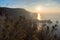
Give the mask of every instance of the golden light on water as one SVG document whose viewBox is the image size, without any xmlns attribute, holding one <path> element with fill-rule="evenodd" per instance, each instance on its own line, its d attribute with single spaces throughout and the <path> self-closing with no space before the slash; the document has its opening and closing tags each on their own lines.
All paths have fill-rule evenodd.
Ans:
<svg viewBox="0 0 60 40">
<path fill-rule="evenodd" d="M 40 20 L 41 20 L 41 16 L 39 12 L 37 15 L 37 19 Z"/>
<path fill-rule="evenodd" d="M 43 8 L 37 7 L 36 6 L 37 18 L 39 20 L 41 20 L 41 17 L 40 12 L 42 9 Z"/>
</svg>

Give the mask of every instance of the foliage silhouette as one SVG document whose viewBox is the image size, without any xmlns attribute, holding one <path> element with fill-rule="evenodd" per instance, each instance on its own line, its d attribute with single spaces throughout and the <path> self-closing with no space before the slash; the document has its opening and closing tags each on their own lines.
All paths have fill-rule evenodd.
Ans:
<svg viewBox="0 0 60 40">
<path fill-rule="evenodd" d="M 56 24 L 51 26 L 48 26 L 47 24 L 43 24 L 42 26 L 42 30 L 38 31 L 37 28 L 38 25 L 36 24 L 31 20 L 24 19 L 26 18 L 21 16 L 20 16 L 18 20 L 15 21 L 8 16 L 8 14 L 6 14 L 5 17 L 7 17 L 3 20 L 3 24 L 2 21 L 0 24 L 0 40 L 57 40 L 57 36 L 55 32 L 57 27 L 59 26 L 57 25 L 58 23 L 57 21 Z M 51 25 L 53 23 L 48 23 Z M 50 28 L 51 27 L 51 30 Z M 1 19 L 0 20 L 1 21 Z"/>
</svg>

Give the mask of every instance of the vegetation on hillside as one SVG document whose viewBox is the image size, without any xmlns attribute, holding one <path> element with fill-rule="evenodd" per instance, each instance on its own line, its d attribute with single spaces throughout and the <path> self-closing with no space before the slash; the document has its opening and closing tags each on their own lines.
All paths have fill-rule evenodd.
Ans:
<svg viewBox="0 0 60 40">
<path fill-rule="evenodd" d="M 25 19 L 25 17 L 20 16 L 18 20 L 16 21 L 15 21 L 8 16 L 8 14 L 7 14 L 3 17 L 5 17 L 3 20 L 1 15 L 0 18 L 1 16 L 0 21 L 0 40 L 58 40 L 55 30 L 56 32 L 58 25 L 58 20 L 55 25 L 49 26 L 53 23 L 49 23 L 49 25 L 45 24 L 42 25 L 42 30 L 37 31 L 39 30 L 37 30 L 38 25 L 34 23 L 33 24 L 33 20 L 29 20 Z M 51 26 L 51 30 L 50 28 Z"/>
</svg>

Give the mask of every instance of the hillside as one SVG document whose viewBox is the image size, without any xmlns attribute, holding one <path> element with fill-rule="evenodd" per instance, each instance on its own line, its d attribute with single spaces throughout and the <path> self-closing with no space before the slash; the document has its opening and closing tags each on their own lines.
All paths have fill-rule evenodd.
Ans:
<svg viewBox="0 0 60 40">
<path fill-rule="evenodd" d="M 22 8 L 10 8 L 4 7 L 0 7 L 0 15 L 3 15 L 1 16 L 8 14 L 8 16 L 9 16 L 14 19 L 19 18 L 17 17 L 22 16 L 26 18 L 27 19 L 34 19 L 38 16 L 34 13 L 28 12 L 28 11 Z"/>
</svg>

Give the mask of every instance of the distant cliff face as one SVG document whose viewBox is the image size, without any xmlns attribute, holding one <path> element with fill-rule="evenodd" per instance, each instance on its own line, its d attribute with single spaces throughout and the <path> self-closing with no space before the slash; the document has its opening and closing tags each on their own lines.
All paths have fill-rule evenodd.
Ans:
<svg viewBox="0 0 60 40">
<path fill-rule="evenodd" d="M 10 17 L 15 19 L 19 17 L 20 16 L 22 16 L 26 18 L 27 19 L 34 19 L 38 16 L 36 14 L 29 12 L 22 8 L 12 8 L 0 7 L 0 16 L 2 16 L 8 14 L 8 16 L 12 16 Z"/>
</svg>

